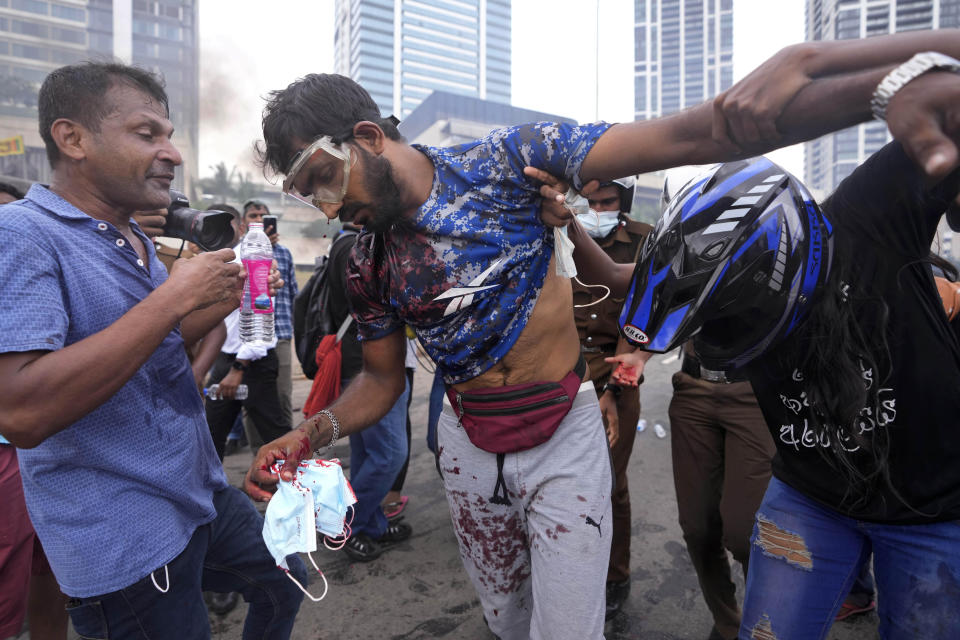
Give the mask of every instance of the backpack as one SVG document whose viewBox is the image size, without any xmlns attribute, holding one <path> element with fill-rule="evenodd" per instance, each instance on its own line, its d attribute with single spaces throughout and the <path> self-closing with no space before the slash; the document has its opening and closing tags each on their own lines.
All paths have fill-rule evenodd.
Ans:
<svg viewBox="0 0 960 640">
<path fill-rule="evenodd" d="M 329 303 L 329 293 L 327 285 L 327 267 L 330 259 L 324 255 L 313 273 L 294 300 L 293 316 L 295 351 L 303 371 L 307 378 L 313 379 L 317 372 L 316 351 L 323 337 L 337 332 L 338 327 L 334 323 Z M 357 235 L 356 231 L 344 229 L 332 244 L 335 244 L 344 238 Z"/>
</svg>

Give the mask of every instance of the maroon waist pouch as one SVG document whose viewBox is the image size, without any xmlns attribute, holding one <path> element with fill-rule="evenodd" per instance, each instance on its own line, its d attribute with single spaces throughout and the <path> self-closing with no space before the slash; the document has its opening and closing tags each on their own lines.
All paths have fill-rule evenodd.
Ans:
<svg viewBox="0 0 960 640">
<path fill-rule="evenodd" d="M 447 389 L 448 397 L 461 425 L 472 443 L 477 447 L 490 453 L 501 454 L 523 451 L 537 446 L 550 439 L 570 409 L 577 394 L 587 366 L 582 357 L 573 370 L 559 382 L 538 382 L 487 389 L 481 389 L 461 393 L 452 388 Z"/>
</svg>

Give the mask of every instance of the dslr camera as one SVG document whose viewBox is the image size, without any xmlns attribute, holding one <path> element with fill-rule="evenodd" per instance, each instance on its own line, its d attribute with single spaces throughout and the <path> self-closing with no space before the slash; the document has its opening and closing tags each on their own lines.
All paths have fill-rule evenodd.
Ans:
<svg viewBox="0 0 960 640">
<path fill-rule="evenodd" d="M 170 190 L 171 203 L 168 207 L 166 222 L 162 235 L 193 242 L 205 250 L 212 251 L 232 246 L 234 239 L 234 230 L 231 223 L 233 219 L 232 214 L 222 211 L 212 210 L 202 211 L 190 208 L 189 201 L 184 194 L 175 190 Z"/>
</svg>

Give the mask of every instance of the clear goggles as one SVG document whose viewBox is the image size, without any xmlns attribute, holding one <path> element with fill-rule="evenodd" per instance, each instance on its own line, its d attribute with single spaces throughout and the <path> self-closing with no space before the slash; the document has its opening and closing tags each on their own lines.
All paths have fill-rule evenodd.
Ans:
<svg viewBox="0 0 960 640">
<path fill-rule="evenodd" d="M 308 205 L 321 209 L 323 204 L 341 204 L 347 191 L 351 166 L 354 154 L 349 146 L 332 143 L 330 136 L 322 136 L 296 154 L 283 184 L 283 192 Z M 309 172 L 302 184 L 311 190 L 305 194 L 294 186 L 295 181 L 310 163 Z"/>
</svg>

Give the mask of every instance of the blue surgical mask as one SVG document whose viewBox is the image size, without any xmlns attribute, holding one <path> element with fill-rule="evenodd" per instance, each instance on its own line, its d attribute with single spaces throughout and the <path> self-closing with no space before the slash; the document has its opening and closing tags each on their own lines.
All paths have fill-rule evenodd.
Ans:
<svg viewBox="0 0 960 640">
<path fill-rule="evenodd" d="M 347 511 L 357 500 L 343 473 L 339 462 L 319 459 L 315 459 L 300 462 L 295 481 L 302 486 L 311 490 L 314 502 L 315 524 L 316 530 L 330 538 L 341 538 L 347 528 L 346 519 Z"/>
<path fill-rule="evenodd" d="M 279 567 L 285 570 L 289 569 L 286 556 L 297 553 L 309 553 L 317 550 L 314 504 L 314 498 L 310 489 L 297 486 L 290 482 L 281 481 L 276 492 L 269 502 L 264 520 L 263 537 L 268 549 Z"/>
<path fill-rule="evenodd" d="M 289 482 L 280 480 L 276 494 L 271 498 L 266 511 L 262 536 L 266 546 L 278 565 L 297 586 L 313 601 L 320 601 L 328 593 L 326 580 L 311 554 L 317 549 L 317 532 L 324 534 L 324 545 L 331 549 L 329 538 L 341 538 L 340 547 L 349 535 L 349 526 L 346 521 L 347 509 L 357 501 L 337 461 L 314 460 L 300 461 L 295 477 Z M 314 597 L 290 574 L 286 557 L 294 553 L 307 553 L 313 565 L 324 580 L 324 590 L 322 596 Z M 278 474 L 283 464 L 282 459 L 271 466 L 271 471 Z"/>
<path fill-rule="evenodd" d="M 586 213 L 577 214 L 577 219 L 591 237 L 596 238 L 605 238 L 619 223 L 620 212 L 616 211 L 597 212 L 591 209 Z"/>
</svg>

